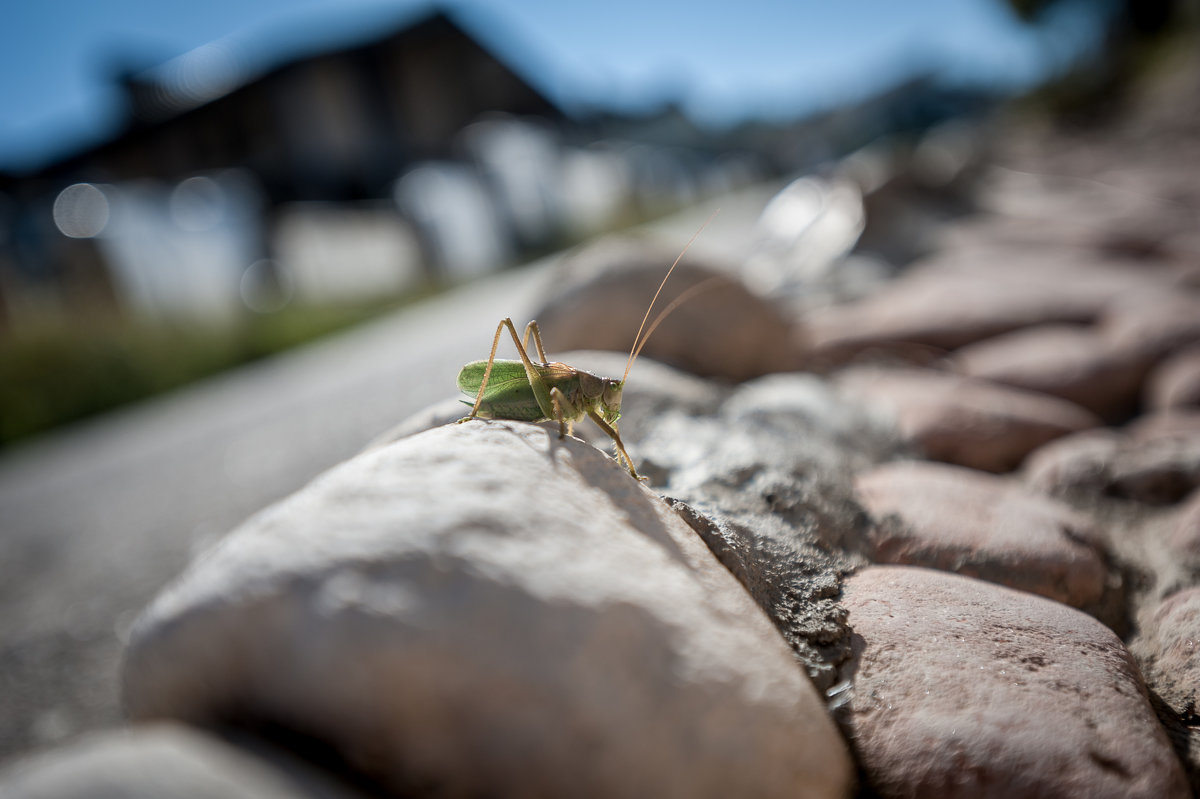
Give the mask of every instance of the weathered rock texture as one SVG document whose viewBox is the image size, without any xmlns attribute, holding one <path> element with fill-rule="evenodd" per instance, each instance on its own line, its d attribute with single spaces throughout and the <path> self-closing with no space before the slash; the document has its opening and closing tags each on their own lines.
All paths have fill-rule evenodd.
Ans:
<svg viewBox="0 0 1200 799">
<path fill-rule="evenodd" d="M 648 473 L 657 475 L 662 493 L 688 504 L 680 509 L 691 525 L 769 615 L 799 657 L 818 687 L 827 690 L 839 679 L 838 668 L 850 656 L 850 631 L 837 600 L 842 576 L 861 561 L 842 546 L 863 536 L 868 519 L 853 497 L 851 472 L 897 450 L 896 436 L 856 408 L 847 407 L 824 382 L 811 376 L 779 375 L 762 378 L 739 387 L 710 415 L 663 414 L 639 442 L 639 450 L 648 453 Z"/>
<path fill-rule="evenodd" d="M 477 421 L 435 429 L 374 450 L 337 468 L 234 532 L 156 600 L 134 629 L 123 672 L 125 703 L 132 719 L 174 718 L 198 723 L 269 724 L 323 741 L 354 768 L 391 790 L 502 796 L 842 796 L 850 785 L 850 761 L 824 706 L 766 617 L 677 515 L 606 456 L 584 443 L 520 423 Z"/>
</svg>

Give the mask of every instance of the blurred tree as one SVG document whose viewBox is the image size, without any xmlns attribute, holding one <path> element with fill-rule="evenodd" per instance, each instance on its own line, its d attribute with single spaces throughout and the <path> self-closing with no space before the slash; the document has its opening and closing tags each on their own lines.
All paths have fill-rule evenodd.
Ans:
<svg viewBox="0 0 1200 799">
<path fill-rule="evenodd" d="M 1132 82 L 1153 59 L 1165 39 L 1181 30 L 1195 27 L 1199 14 L 1200 0 L 1002 0 L 1017 18 L 1031 25 L 1041 25 L 1058 12 L 1082 13 L 1093 16 L 1102 35 L 1095 47 L 1065 73 L 1054 78 L 1036 96 L 1052 109 L 1078 121 L 1087 121 L 1099 114 L 1117 112 Z"/>
<path fill-rule="evenodd" d="M 1035 24 L 1042 21 L 1052 8 L 1070 4 L 1082 7 L 1090 7 L 1095 13 L 1109 18 L 1110 29 L 1118 29 L 1137 36 L 1155 36 L 1167 30 L 1176 18 L 1178 10 L 1185 4 L 1179 0 L 1007 0 L 1007 4 L 1020 20 Z"/>
</svg>

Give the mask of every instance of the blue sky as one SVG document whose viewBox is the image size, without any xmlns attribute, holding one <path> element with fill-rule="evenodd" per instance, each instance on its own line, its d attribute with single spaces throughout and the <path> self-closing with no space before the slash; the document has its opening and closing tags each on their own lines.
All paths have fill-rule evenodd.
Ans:
<svg viewBox="0 0 1200 799">
<path fill-rule="evenodd" d="M 677 0 L 478 0 L 457 5 L 493 45 L 560 99 L 645 104 L 673 94 L 700 120 L 720 124 L 748 114 L 784 115 L 870 92 L 921 68 L 946 69 L 954 75 L 1005 82 L 1027 82 L 1046 68 L 1058 41 L 1013 22 L 1001 0 L 843 0 L 742 0 L 705 5 Z M 426 0 L 25 0 L 9 0 L 0 27 L 0 168 L 22 169 L 98 139 L 113 129 L 119 114 L 111 79 L 120 63 L 151 65 L 218 40 L 250 67 L 273 63 L 293 53 L 356 40 L 430 5 Z"/>
</svg>

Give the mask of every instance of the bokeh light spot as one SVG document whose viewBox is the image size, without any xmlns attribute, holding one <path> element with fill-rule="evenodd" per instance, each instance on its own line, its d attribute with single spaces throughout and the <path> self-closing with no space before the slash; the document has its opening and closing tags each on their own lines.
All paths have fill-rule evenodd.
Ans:
<svg viewBox="0 0 1200 799">
<path fill-rule="evenodd" d="M 101 233 L 107 225 L 110 217 L 110 205 L 107 195 L 100 187 L 89 183 L 79 183 L 66 187 L 56 198 L 53 208 L 54 222 L 61 233 L 72 238 L 91 238 Z"/>
</svg>

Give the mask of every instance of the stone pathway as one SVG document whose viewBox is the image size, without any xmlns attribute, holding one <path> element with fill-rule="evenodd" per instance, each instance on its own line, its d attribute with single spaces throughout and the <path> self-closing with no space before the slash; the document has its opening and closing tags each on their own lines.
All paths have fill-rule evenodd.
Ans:
<svg viewBox="0 0 1200 799">
<path fill-rule="evenodd" d="M 132 732 L 103 734 L 9 766 L 0 783 L 27 798 L 104 779 L 135 796 L 147 783 L 129 764 L 156 757 L 178 759 L 201 797 L 220 762 L 237 772 L 239 796 L 462 795 L 537 796 L 1192 797 L 1200 783 L 1200 718 L 1195 687 L 1200 656 L 1200 409 L 1193 383 L 1200 328 L 1200 114 L 1180 112 L 1182 100 L 1086 135 L 1007 127 L 969 185 L 970 213 L 949 217 L 934 204 L 924 222 L 933 251 L 890 276 L 853 259 L 806 269 L 810 282 L 775 303 L 738 290 L 737 301 L 680 310 L 647 346 L 647 359 L 623 388 L 621 434 L 645 483 L 604 453 L 613 443 L 587 419 L 564 439 L 553 425 L 488 419 L 455 425 L 463 406 L 451 398 L 413 415 L 367 449 L 236 527 L 157 595 L 130 626 L 119 681 Z M 644 279 L 618 280 L 625 257 L 557 284 L 574 309 L 554 320 L 556 335 L 579 346 L 631 338 L 638 319 L 609 309 L 644 303 Z M 923 185 L 917 159 L 891 177 L 908 186 L 910 219 L 948 188 Z M 557 357 L 605 375 L 621 374 L 624 353 L 570 352 Z M 738 331 L 700 367 L 685 347 L 715 329 Z M 697 252 L 684 284 L 740 271 Z M 661 264 L 662 255 L 644 242 L 634 260 Z"/>
</svg>

